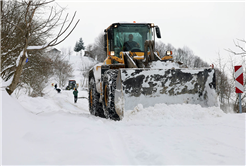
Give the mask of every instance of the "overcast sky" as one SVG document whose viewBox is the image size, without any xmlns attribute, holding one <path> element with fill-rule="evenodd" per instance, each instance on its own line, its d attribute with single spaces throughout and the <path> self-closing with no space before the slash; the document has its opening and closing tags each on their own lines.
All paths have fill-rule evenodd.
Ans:
<svg viewBox="0 0 246 166">
<path fill-rule="evenodd" d="M 74 31 L 64 42 L 57 46 L 58 49 L 71 47 L 72 51 L 80 36 L 83 39 L 85 46 L 94 42 L 95 38 L 107 28 L 110 24 L 117 22 L 149 22 L 159 26 L 161 31 L 162 38 L 160 40 L 166 44 L 170 43 L 176 48 L 182 48 L 186 46 L 193 50 L 194 54 L 201 57 L 201 58 L 209 63 L 213 63 L 217 58 L 219 52 L 222 57 L 226 57 L 230 54 L 224 50 L 229 48 L 233 50 L 237 50 L 232 40 L 245 39 L 245 1 L 220 1 L 214 2 L 202 1 L 192 1 L 188 2 L 176 1 L 175 2 L 169 1 L 118 1 L 71 1 L 57 0 L 56 3 L 63 7 L 67 7 L 66 11 L 72 16 L 75 11 L 77 11 L 76 20 L 80 18 L 80 22 Z"/>
</svg>

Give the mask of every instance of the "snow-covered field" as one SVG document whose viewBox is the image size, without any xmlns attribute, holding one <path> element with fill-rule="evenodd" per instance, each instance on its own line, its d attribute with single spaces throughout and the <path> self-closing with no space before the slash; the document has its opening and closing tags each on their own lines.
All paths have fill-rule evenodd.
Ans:
<svg viewBox="0 0 246 166">
<path fill-rule="evenodd" d="M 88 100 L 79 98 L 78 103 L 74 104 L 72 92 L 63 90 L 60 94 L 56 93 L 53 87 L 47 87 L 45 97 L 31 98 L 23 94 L 17 99 L 14 95 L 10 96 L 1 87 L 2 123 L 2 165 L 26 165 L 30 164 L 35 165 L 111 165 L 181 165 L 245 165 L 245 114 L 225 114 L 218 107 L 203 108 L 198 105 L 168 105 L 161 103 L 154 106 L 145 108 L 140 104 L 133 110 L 126 111 L 123 121 L 114 121 L 93 116 L 88 112 Z M 88 93 L 79 88 L 79 97 L 87 97 Z"/>
</svg>

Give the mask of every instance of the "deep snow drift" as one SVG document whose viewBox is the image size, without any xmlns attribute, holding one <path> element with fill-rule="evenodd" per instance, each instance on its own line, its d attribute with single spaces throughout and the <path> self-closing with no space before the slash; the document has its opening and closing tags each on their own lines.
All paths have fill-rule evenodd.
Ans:
<svg viewBox="0 0 246 166">
<path fill-rule="evenodd" d="M 175 164 L 182 165 L 245 165 L 245 114 L 226 114 L 217 107 L 202 108 L 201 106 L 197 105 L 182 104 L 178 105 L 168 105 L 161 103 L 151 107 L 144 107 L 140 104 L 132 110 L 126 111 L 123 121 L 114 121 L 93 116 L 88 112 L 88 100 L 79 98 L 78 103 L 74 104 L 72 92 L 63 90 L 60 94 L 56 93 L 53 87 L 47 87 L 45 97 L 31 98 L 25 95 L 21 95 L 17 100 L 14 95 L 9 96 L 3 88 L 0 88 L 2 95 L 2 141 L 3 165 L 26 165 L 30 164 L 35 165 L 47 164 L 52 165 L 69 165 L 76 164 L 80 165 L 91 164 L 95 165 L 128 164 L 132 165 L 139 164 L 144 165 L 148 164 L 171 165 Z M 79 90 L 79 96 L 82 97 L 89 95 L 87 91 Z"/>
</svg>

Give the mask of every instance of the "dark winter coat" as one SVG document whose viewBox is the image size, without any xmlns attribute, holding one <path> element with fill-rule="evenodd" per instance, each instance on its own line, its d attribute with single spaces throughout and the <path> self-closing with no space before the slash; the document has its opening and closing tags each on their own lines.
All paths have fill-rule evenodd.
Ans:
<svg viewBox="0 0 246 166">
<path fill-rule="evenodd" d="M 124 43 L 123 48 L 124 51 L 129 51 L 133 48 L 135 47 L 139 48 L 139 44 L 137 42 L 133 41 L 128 41 Z"/>
<path fill-rule="evenodd" d="M 73 95 L 77 97 L 78 96 L 78 92 L 79 91 L 75 90 L 73 91 Z"/>
</svg>

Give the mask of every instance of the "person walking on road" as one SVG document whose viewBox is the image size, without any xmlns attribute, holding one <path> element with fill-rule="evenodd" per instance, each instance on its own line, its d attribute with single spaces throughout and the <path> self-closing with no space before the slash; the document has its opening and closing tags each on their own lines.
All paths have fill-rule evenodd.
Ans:
<svg viewBox="0 0 246 166">
<path fill-rule="evenodd" d="M 74 103 L 76 103 L 78 98 L 78 92 L 76 88 L 75 88 L 73 92 L 74 98 Z"/>
</svg>

